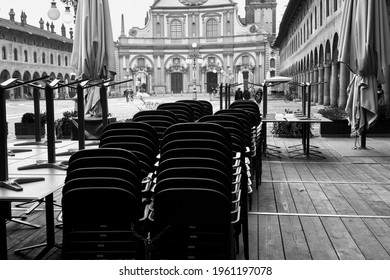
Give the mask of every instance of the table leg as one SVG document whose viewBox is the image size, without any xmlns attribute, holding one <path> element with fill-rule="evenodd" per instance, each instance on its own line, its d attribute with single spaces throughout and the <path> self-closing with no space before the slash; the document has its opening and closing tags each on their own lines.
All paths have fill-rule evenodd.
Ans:
<svg viewBox="0 0 390 280">
<path fill-rule="evenodd" d="M 9 220 L 11 215 L 10 210 L 10 202 L 0 202 L 0 260 L 6 260 L 8 257 L 7 238 L 7 234 L 6 225 L 8 218 Z"/>
<path fill-rule="evenodd" d="M 22 251 L 33 249 L 37 248 L 44 247 L 42 251 L 37 255 L 35 259 L 42 259 L 52 248 L 56 246 L 55 241 L 55 234 L 54 213 L 54 203 L 53 194 L 50 194 L 45 197 L 46 223 L 46 239 L 47 237 L 46 243 L 39 244 L 19 249 L 15 250 L 15 253 L 18 253 Z"/>
</svg>

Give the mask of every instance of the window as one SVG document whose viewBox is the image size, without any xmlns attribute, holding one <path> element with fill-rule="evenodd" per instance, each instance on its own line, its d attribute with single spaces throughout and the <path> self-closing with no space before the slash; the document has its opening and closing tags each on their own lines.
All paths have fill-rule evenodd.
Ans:
<svg viewBox="0 0 390 280">
<path fill-rule="evenodd" d="M 38 53 L 34 52 L 33 57 L 34 63 L 37 63 L 37 54 Z"/>
<path fill-rule="evenodd" d="M 270 61 L 270 66 L 271 68 L 275 68 L 275 59 L 272 58 Z"/>
<path fill-rule="evenodd" d="M 326 0 L 326 16 L 327 18 L 330 14 L 329 0 Z"/>
<path fill-rule="evenodd" d="M 242 64 L 244 65 L 248 65 L 249 63 L 249 56 L 247 55 L 243 55 L 242 58 Z"/>
<path fill-rule="evenodd" d="M 42 57 L 42 63 L 45 64 L 46 62 L 45 52 L 44 54 L 43 52 Z"/>
<path fill-rule="evenodd" d="M 5 60 L 7 59 L 6 50 L 6 48 L 4 47 L 2 47 L 2 59 Z"/>
<path fill-rule="evenodd" d="M 16 48 L 14 50 L 14 60 L 17 61 L 18 61 L 18 52 Z"/>
<path fill-rule="evenodd" d="M 50 64 L 54 64 L 54 59 L 53 54 L 50 54 Z"/>
<path fill-rule="evenodd" d="M 26 49 L 24 52 L 24 62 L 28 62 L 28 54 Z"/>
<path fill-rule="evenodd" d="M 334 11 L 337 11 L 338 7 L 337 0 L 334 0 L 334 5 L 333 3 L 334 7 Z"/>
<path fill-rule="evenodd" d="M 182 38 L 182 25 L 180 21 L 176 19 L 171 21 L 170 30 L 171 38 Z"/>
<path fill-rule="evenodd" d="M 213 19 L 209 19 L 206 23 L 206 37 L 216 37 L 218 36 L 217 29 L 218 25 L 217 24 L 217 20 Z"/>
<path fill-rule="evenodd" d="M 145 65 L 145 58 L 138 58 L 137 61 L 138 66 L 144 67 Z"/>
<path fill-rule="evenodd" d="M 320 26 L 322 26 L 323 16 L 323 9 L 322 0 L 320 3 Z"/>
<path fill-rule="evenodd" d="M 68 58 L 69 57 L 65 56 L 65 66 L 68 66 Z"/>
<path fill-rule="evenodd" d="M 62 56 L 58 55 L 58 66 L 61 66 L 61 57 Z"/>
<path fill-rule="evenodd" d="M 317 28 L 317 7 L 315 7 L 315 31 Z"/>
</svg>

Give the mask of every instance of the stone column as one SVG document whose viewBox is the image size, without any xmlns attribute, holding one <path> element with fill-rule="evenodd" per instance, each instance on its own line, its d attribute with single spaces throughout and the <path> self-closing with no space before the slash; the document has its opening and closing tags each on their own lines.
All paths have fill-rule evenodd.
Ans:
<svg viewBox="0 0 390 280">
<path fill-rule="evenodd" d="M 312 91 L 313 101 L 316 103 L 318 103 L 318 73 L 319 75 L 318 71 L 318 67 L 316 66 L 315 65 L 314 72 L 314 76 L 313 81 L 314 85 L 312 87 Z"/>
<path fill-rule="evenodd" d="M 324 83 L 323 85 L 324 79 L 324 68 L 321 64 L 318 69 L 318 83 L 319 81 L 318 90 L 318 103 L 319 105 L 323 105 L 324 99 Z"/>
<path fill-rule="evenodd" d="M 312 67 L 310 70 L 310 79 L 309 81 L 312 85 L 314 82 L 314 70 Z M 313 85 L 311 88 L 311 98 L 310 102 L 312 102 L 314 100 L 313 89 Z"/>
<path fill-rule="evenodd" d="M 331 73 L 330 92 L 330 103 L 332 107 L 337 107 L 338 105 L 338 66 L 338 62 L 332 62 L 331 65 L 332 68 Z"/>
<path fill-rule="evenodd" d="M 159 57 L 157 55 L 153 55 L 153 64 L 154 62 L 153 69 L 153 86 L 160 85 L 159 80 L 160 75 L 159 74 L 160 70 L 158 66 L 158 61 Z M 155 89 L 153 88 L 152 88 L 153 90 Z"/>
<path fill-rule="evenodd" d="M 325 84 L 324 85 L 324 101 L 323 105 L 328 106 L 330 105 L 330 93 L 331 75 L 331 67 L 330 63 L 326 63 L 324 67 L 325 68 L 324 70 L 325 74 L 324 79 Z"/>
<path fill-rule="evenodd" d="M 261 66 L 260 56 L 260 52 L 256 52 L 256 63 L 254 79 L 254 83 L 259 84 L 261 83 L 261 79 L 260 74 L 262 69 Z"/>
<path fill-rule="evenodd" d="M 339 98 L 339 102 L 338 106 L 343 109 L 345 108 L 347 101 L 347 92 L 346 92 L 348 85 L 349 70 L 348 69 L 344 63 L 340 63 L 340 79 Z"/>
</svg>

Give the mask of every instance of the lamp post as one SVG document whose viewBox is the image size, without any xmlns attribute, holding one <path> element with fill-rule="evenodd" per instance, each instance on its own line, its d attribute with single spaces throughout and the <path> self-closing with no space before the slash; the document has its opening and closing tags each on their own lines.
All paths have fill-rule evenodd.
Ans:
<svg viewBox="0 0 390 280">
<path fill-rule="evenodd" d="M 190 53 L 186 61 L 188 63 L 186 64 L 191 64 L 192 61 L 193 65 L 193 95 L 195 100 L 197 100 L 197 92 L 196 81 L 197 83 L 196 77 L 197 63 L 199 64 L 203 63 L 203 61 L 202 56 L 198 53 L 196 53 L 197 45 L 198 44 L 194 42 L 192 45 L 193 51 L 193 53 Z"/>
</svg>

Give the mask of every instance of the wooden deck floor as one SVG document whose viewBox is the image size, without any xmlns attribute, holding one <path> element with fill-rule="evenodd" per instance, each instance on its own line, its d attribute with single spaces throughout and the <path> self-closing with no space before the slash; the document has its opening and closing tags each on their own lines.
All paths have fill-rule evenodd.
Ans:
<svg viewBox="0 0 390 280">
<path fill-rule="evenodd" d="M 305 260 L 346 259 L 359 260 L 364 259 L 373 260 L 390 259 L 390 155 L 379 153 L 381 140 L 373 140 L 370 144 L 374 149 L 362 152 L 357 150 L 355 155 L 349 151 L 344 156 L 339 152 L 345 145 L 345 141 L 349 141 L 350 150 L 354 147 L 353 139 L 330 140 L 325 138 L 315 138 L 311 144 L 318 146 L 324 158 L 313 156 L 302 156 L 291 158 L 287 148 L 300 142 L 296 139 L 270 138 L 268 143 L 280 146 L 279 157 L 269 156 L 263 158 L 263 173 L 261 186 L 252 194 L 252 207 L 249 218 L 250 242 L 250 259 L 277 260 L 283 259 L 292 260 L 298 259 Z M 7 224 L 9 259 L 32 259 L 39 253 L 38 249 L 23 252 L 23 254 L 13 254 L 15 249 L 45 241 L 45 211 L 34 211 L 26 220 L 43 226 L 39 229 L 34 229 L 11 222 Z M 61 259 L 61 249 L 54 249 L 45 257 L 49 259 Z M 61 243 L 62 233 L 59 227 L 56 231 L 56 241 Z M 58 203 L 60 200 L 60 192 L 55 194 Z M 237 257 L 243 259 L 243 249 Z M 13 210 L 14 215 L 24 212 Z"/>
</svg>

